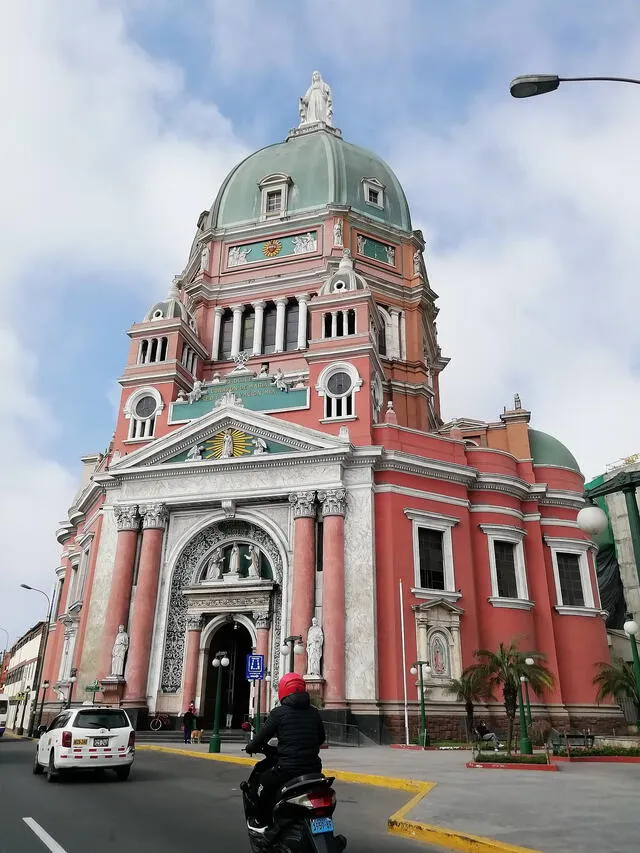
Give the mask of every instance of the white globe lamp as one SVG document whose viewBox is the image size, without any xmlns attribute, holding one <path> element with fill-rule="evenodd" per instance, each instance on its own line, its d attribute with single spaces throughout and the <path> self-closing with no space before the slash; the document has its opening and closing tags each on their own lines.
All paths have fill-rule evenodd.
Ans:
<svg viewBox="0 0 640 853">
<path fill-rule="evenodd" d="M 638 635 L 639 628 L 638 623 L 634 620 L 629 620 L 624 623 L 623 628 L 624 632 L 630 637 Z"/>
<path fill-rule="evenodd" d="M 606 513 L 599 507 L 595 505 L 589 505 L 582 508 L 577 515 L 577 521 L 579 528 L 592 537 L 602 534 L 607 529 L 608 523 L 608 519 Z"/>
</svg>

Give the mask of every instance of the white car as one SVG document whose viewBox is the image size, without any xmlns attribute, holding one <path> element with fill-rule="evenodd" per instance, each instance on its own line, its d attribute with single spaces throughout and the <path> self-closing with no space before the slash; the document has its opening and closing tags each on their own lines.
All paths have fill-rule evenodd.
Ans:
<svg viewBox="0 0 640 853">
<path fill-rule="evenodd" d="M 34 775 L 46 771 L 48 782 L 54 782 L 61 772 L 72 769 L 95 770 L 113 769 L 118 779 L 124 781 L 128 779 L 135 754 L 135 733 L 126 712 L 118 708 L 89 705 L 65 710 L 58 714 L 48 727 L 42 727 L 38 730 L 39 738 L 37 742 L 33 768 Z"/>
</svg>

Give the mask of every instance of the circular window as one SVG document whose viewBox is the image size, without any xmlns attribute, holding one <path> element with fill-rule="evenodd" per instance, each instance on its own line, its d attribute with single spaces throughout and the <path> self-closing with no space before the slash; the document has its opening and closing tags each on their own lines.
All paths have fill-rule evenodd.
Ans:
<svg viewBox="0 0 640 853">
<path fill-rule="evenodd" d="M 162 310 L 156 310 L 153 315 L 152 319 L 159 319 L 163 318 L 163 314 Z"/>
<path fill-rule="evenodd" d="M 344 371 L 340 371 L 332 374 L 327 381 L 327 390 L 332 396 L 339 397 L 347 395 L 352 390 L 353 381 L 350 375 Z"/>
<path fill-rule="evenodd" d="M 149 395 L 147 395 L 140 398 L 135 405 L 135 417 L 142 419 L 147 419 L 153 416 L 156 411 L 157 405 L 155 398 Z"/>
</svg>

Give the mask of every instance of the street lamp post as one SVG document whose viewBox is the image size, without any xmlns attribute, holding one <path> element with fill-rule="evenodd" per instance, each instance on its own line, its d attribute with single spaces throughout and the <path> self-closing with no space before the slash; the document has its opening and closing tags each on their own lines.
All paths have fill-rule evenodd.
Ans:
<svg viewBox="0 0 640 853">
<path fill-rule="evenodd" d="M 623 629 L 629 638 L 632 650 L 633 666 L 637 692 L 640 700 L 640 656 L 638 650 L 637 639 L 636 637 L 639 631 L 639 627 L 637 623 L 628 616 L 627 621 L 623 624 Z M 636 707 L 636 712 L 638 716 L 637 723 L 638 730 L 640 731 L 640 703 Z"/>
<path fill-rule="evenodd" d="M 71 672 L 69 679 L 69 689 L 66 706 L 67 708 L 71 708 L 73 689 L 77 679 L 76 672 L 78 671 L 74 669 Z"/>
<path fill-rule="evenodd" d="M 525 680 L 525 676 L 521 676 L 518 685 L 518 696 L 520 727 L 520 754 L 529 755 L 533 753 L 532 743 L 527 730 L 527 722 L 523 697 L 523 681 Z"/>
<path fill-rule="evenodd" d="M 532 723 L 532 717 L 529 690 L 529 678 L 525 675 L 520 678 L 524 685 L 526 706 L 527 723 L 530 727 Z M 525 660 L 525 664 L 529 667 L 533 666 L 535 662 L 533 658 L 527 657 Z"/>
<path fill-rule="evenodd" d="M 525 98 L 548 93 L 557 89 L 561 82 L 606 81 L 640 84 L 640 80 L 631 78 L 600 76 L 562 78 L 556 75 L 522 75 L 513 79 L 510 84 L 510 94 L 516 98 Z"/>
<path fill-rule="evenodd" d="M 257 684 L 257 707 L 255 717 L 255 729 L 256 733 L 260 731 L 261 723 L 261 704 L 262 692 L 261 687 L 262 683 L 262 679 L 258 679 Z M 264 680 L 268 682 L 270 679 L 270 674 L 267 670 L 264 675 Z"/>
<path fill-rule="evenodd" d="M 219 753 L 221 744 L 220 727 L 221 702 L 222 694 L 222 677 L 224 668 L 228 667 L 230 662 L 228 657 L 226 651 L 219 651 L 212 662 L 212 666 L 217 670 L 217 679 L 215 701 L 215 708 L 212 734 L 209 743 L 209 753 Z"/>
<path fill-rule="evenodd" d="M 19 587 L 31 591 L 35 591 L 44 596 L 47 602 L 47 616 L 42 635 L 34 683 L 39 686 L 43 673 L 49 632 L 52 615 L 52 602 L 48 595 L 41 589 L 22 583 Z M 33 736 L 36 724 L 40 725 L 42 713 L 43 705 L 41 705 L 40 714 L 36 721 L 36 714 L 32 715 L 29 728 L 29 737 Z"/>
<path fill-rule="evenodd" d="M 418 675 L 419 683 L 420 707 L 420 727 L 419 738 L 421 746 L 425 749 L 429 744 L 429 737 L 427 727 L 426 716 L 425 692 L 423 674 L 425 671 L 428 678 L 432 670 L 428 661 L 416 661 L 409 670 L 412 675 Z"/>
<path fill-rule="evenodd" d="M 49 680 L 43 681 L 41 686 L 42 692 L 39 710 L 38 714 L 37 722 L 38 728 L 41 724 L 42 717 L 46 691 L 49 686 Z M 32 733 L 37 730 L 35 724 L 32 727 Z M 36 700 L 37 702 L 37 695 Z"/>
<path fill-rule="evenodd" d="M 301 635 L 292 635 L 285 638 L 281 647 L 281 652 L 283 656 L 289 655 L 289 671 L 290 673 L 294 671 L 294 655 L 300 655 L 304 653 L 304 647 L 302 643 L 303 639 Z"/>
</svg>

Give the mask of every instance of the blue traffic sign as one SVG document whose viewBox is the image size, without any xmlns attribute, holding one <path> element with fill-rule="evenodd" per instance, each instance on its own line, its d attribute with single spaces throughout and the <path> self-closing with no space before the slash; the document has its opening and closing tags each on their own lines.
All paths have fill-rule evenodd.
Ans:
<svg viewBox="0 0 640 853">
<path fill-rule="evenodd" d="M 265 671 L 264 668 L 264 655 L 252 654 L 248 654 L 246 658 L 246 680 L 263 680 Z"/>
</svg>

